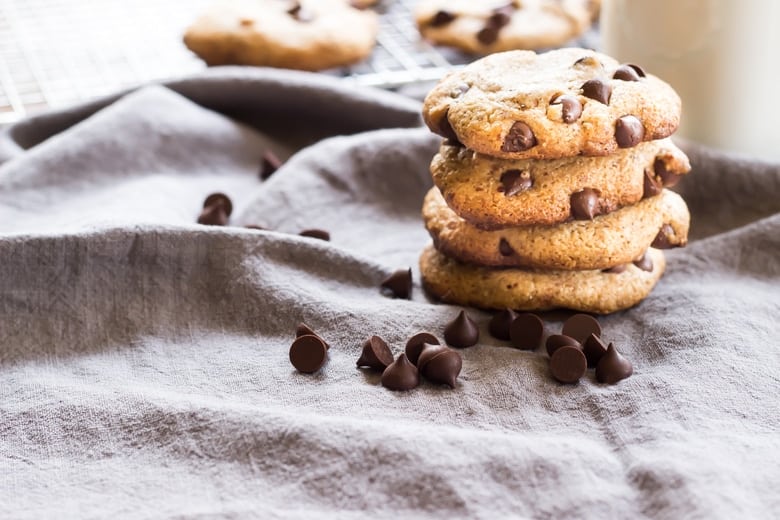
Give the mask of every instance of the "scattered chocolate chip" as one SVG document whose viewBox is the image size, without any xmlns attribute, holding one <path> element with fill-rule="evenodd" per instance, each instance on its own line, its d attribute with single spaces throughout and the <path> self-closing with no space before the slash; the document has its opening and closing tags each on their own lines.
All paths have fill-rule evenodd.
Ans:
<svg viewBox="0 0 780 520">
<path fill-rule="evenodd" d="M 574 62 L 574 66 L 598 67 L 601 67 L 601 63 L 593 56 L 585 56 L 580 58 Z"/>
<path fill-rule="evenodd" d="M 633 147 L 642 142 L 645 134 L 644 128 L 641 122 L 636 116 L 631 115 L 627 115 L 619 118 L 616 123 L 615 130 L 615 138 L 620 148 L 628 148 Z"/>
<path fill-rule="evenodd" d="M 418 387 L 420 380 L 418 369 L 409 361 L 404 353 L 403 353 L 385 369 L 381 377 L 381 384 L 388 389 L 396 391 L 404 391 Z"/>
<path fill-rule="evenodd" d="M 627 66 L 631 68 L 636 72 L 638 76 L 643 78 L 647 76 L 644 70 L 641 66 L 635 64 L 631 64 L 625 64 L 625 66 Z"/>
<path fill-rule="evenodd" d="M 518 169 L 510 169 L 503 172 L 500 179 L 502 186 L 498 188 L 503 192 L 505 196 L 510 197 L 527 190 L 533 186 L 533 181 L 528 173 Z"/>
<path fill-rule="evenodd" d="M 484 45 L 490 45 L 496 42 L 498 38 L 499 29 L 493 26 L 488 25 L 480 30 L 476 35 L 477 40 Z"/>
<path fill-rule="evenodd" d="M 488 329 L 491 336 L 498 339 L 507 341 L 510 340 L 510 329 L 512 322 L 516 319 L 517 315 L 513 310 L 507 308 L 495 314 L 490 320 Z"/>
<path fill-rule="evenodd" d="M 453 347 L 460 348 L 465 348 L 476 344 L 479 339 L 479 329 L 475 322 L 467 315 L 465 311 L 461 310 L 455 319 L 445 326 L 444 333 L 444 338 L 447 344 Z"/>
<path fill-rule="evenodd" d="M 618 264 L 620 265 L 613 266 L 613 267 L 602 270 L 603 273 L 618 274 L 623 273 L 627 268 L 627 264 Z"/>
<path fill-rule="evenodd" d="M 589 369 L 595 367 L 606 352 L 607 348 L 599 337 L 594 334 L 590 334 L 583 344 L 583 351 L 586 357 Z"/>
<path fill-rule="evenodd" d="M 306 335 L 311 335 L 318 336 L 309 326 L 302 322 L 296 326 L 295 336 L 298 337 Z"/>
<path fill-rule="evenodd" d="M 457 135 L 454 131 L 448 119 L 448 109 L 443 115 L 440 120 L 438 126 L 438 135 L 457 142 L 461 142 L 460 141 Z"/>
<path fill-rule="evenodd" d="M 582 94 L 586 97 L 594 100 L 606 105 L 609 105 L 610 97 L 611 99 L 612 88 L 609 84 L 599 79 L 592 79 L 587 81 L 581 86 Z"/>
<path fill-rule="evenodd" d="M 620 65 L 616 70 L 613 76 L 613 78 L 617 80 L 628 81 L 639 81 L 640 77 L 637 71 L 632 66 L 628 65 Z"/>
<path fill-rule="evenodd" d="M 283 163 L 272 151 L 268 150 L 263 153 L 261 160 L 261 165 L 259 174 L 262 181 L 267 179 L 280 168 Z"/>
<path fill-rule="evenodd" d="M 298 371 L 305 373 L 313 373 L 319 370 L 324 363 L 327 355 L 327 345 L 321 338 L 315 335 L 304 335 L 296 338 L 292 344 L 289 353 L 289 357 L 292 364 Z"/>
<path fill-rule="evenodd" d="M 553 105 L 561 104 L 562 117 L 562 121 L 567 124 L 571 124 L 579 119 L 582 113 L 582 105 L 578 99 L 574 96 L 568 95 L 559 95 L 550 103 Z"/>
<path fill-rule="evenodd" d="M 441 384 L 446 384 L 455 389 L 457 378 L 462 368 L 462 359 L 460 354 L 454 350 L 445 346 L 426 344 L 419 358 L 418 365 L 420 374 L 431 382 Z"/>
<path fill-rule="evenodd" d="M 522 313 L 517 316 L 510 326 L 510 340 L 512 345 L 517 348 L 524 350 L 532 350 L 537 348 L 541 342 L 544 335 L 544 323 L 536 314 L 530 313 Z"/>
<path fill-rule="evenodd" d="M 670 249 L 677 246 L 672 244 L 671 237 L 675 235 L 673 228 L 668 224 L 664 224 L 656 236 L 650 246 L 657 249 Z"/>
<path fill-rule="evenodd" d="M 426 344 L 431 345 L 436 345 L 440 344 L 439 340 L 432 334 L 426 332 L 422 332 L 410 337 L 406 344 L 405 349 L 406 356 L 413 364 L 417 365 L 419 357 Z"/>
<path fill-rule="evenodd" d="M 494 10 L 493 14 L 487 19 L 486 26 L 495 28 L 499 29 L 509 24 L 511 21 L 512 14 L 514 10 L 511 6 L 503 6 Z"/>
<path fill-rule="evenodd" d="M 667 170 L 665 162 L 661 158 L 657 158 L 654 162 L 654 171 L 657 177 L 658 176 L 665 187 L 673 187 L 681 180 L 682 176 L 674 173 Z"/>
<path fill-rule="evenodd" d="M 623 356 L 617 351 L 611 342 L 606 351 L 597 364 L 595 374 L 597 379 L 600 383 L 615 384 L 620 381 L 627 378 L 633 374 L 633 367 L 630 361 Z"/>
<path fill-rule="evenodd" d="M 314 17 L 313 13 L 303 8 L 300 2 L 296 2 L 292 7 L 288 9 L 287 13 L 294 17 L 297 21 L 307 23 L 313 21 Z"/>
<path fill-rule="evenodd" d="M 581 343 L 575 339 L 569 336 L 561 334 L 555 334 L 548 337 L 545 343 L 546 350 L 549 356 L 552 356 L 556 350 L 564 346 L 570 346 L 582 349 Z"/>
<path fill-rule="evenodd" d="M 439 10 L 435 14 L 431 19 L 429 23 L 430 27 L 439 27 L 447 25 L 456 19 L 456 15 L 447 11 Z"/>
<path fill-rule="evenodd" d="M 203 205 L 203 209 L 197 220 L 198 224 L 222 226 L 227 225 L 233 208 L 232 203 L 229 197 L 222 193 L 213 193 L 206 198 Z"/>
<path fill-rule="evenodd" d="M 397 270 L 381 282 L 380 288 L 388 291 L 393 298 L 404 299 L 411 299 L 412 289 L 412 272 L 411 268 Z"/>
<path fill-rule="evenodd" d="M 325 241 L 330 241 L 330 233 L 327 231 L 319 229 L 308 229 L 300 232 L 299 235 L 305 237 L 317 239 Z"/>
<path fill-rule="evenodd" d="M 537 140 L 532 130 L 525 122 L 517 121 L 512 126 L 506 136 L 502 145 L 502 151 L 507 152 L 520 152 L 525 151 L 537 145 Z"/>
<path fill-rule="evenodd" d="M 577 383 L 587 370 L 587 361 L 583 352 L 580 348 L 572 346 L 563 346 L 555 350 L 550 359 L 550 368 L 552 376 L 558 381 L 565 384 L 572 384 Z"/>
<path fill-rule="evenodd" d="M 249 224 L 244 226 L 244 228 L 248 229 L 257 230 L 264 230 L 268 229 L 264 227 L 259 225 L 253 224 Z"/>
<path fill-rule="evenodd" d="M 660 194 L 664 187 L 656 180 L 654 175 L 650 171 L 646 170 L 644 172 L 643 198 L 649 198 Z"/>
<path fill-rule="evenodd" d="M 499 244 L 499 251 L 502 256 L 510 256 L 516 253 L 506 239 L 501 238 Z"/>
<path fill-rule="evenodd" d="M 563 325 L 562 334 L 573 338 L 582 344 L 588 338 L 591 333 L 601 337 L 601 328 L 599 322 L 593 317 L 587 314 L 580 313 L 572 316 L 565 321 Z"/>
<path fill-rule="evenodd" d="M 455 88 L 451 91 L 450 95 L 454 100 L 460 97 L 470 90 L 470 86 L 465 83 L 461 83 Z"/>
<path fill-rule="evenodd" d="M 374 335 L 364 341 L 361 355 L 357 362 L 357 367 L 367 367 L 375 370 L 384 371 L 393 361 L 393 354 L 385 341 L 378 336 Z"/>
<path fill-rule="evenodd" d="M 653 272 L 653 263 L 651 258 L 646 252 L 638 259 L 633 261 L 633 264 L 640 269 L 647 272 Z"/>
<path fill-rule="evenodd" d="M 596 216 L 600 214 L 599 193 L 598 191 L 590 188 L 586 188 L 578 192 L 573 193 L 570 198 L 570 209 L 572 217 L 577 220 L 591 220 Z"/>
</svg>

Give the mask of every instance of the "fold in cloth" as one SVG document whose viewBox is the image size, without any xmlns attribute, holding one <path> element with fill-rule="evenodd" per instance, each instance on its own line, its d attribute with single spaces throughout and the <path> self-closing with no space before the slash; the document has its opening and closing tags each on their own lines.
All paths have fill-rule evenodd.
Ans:
<svg viewBox="0 0 780 520">
<path fill-rule="evenodd" d="M 780 509 L 779 329 L 780 301 L 780 167 L 688 147 L 695 170 L 680 186 L 692 209 L 692 241 L 686 249 L 669 251 L 667 273 L 648 299 L 635 308 L 601 319 L 604 334 L 634 363 L 635 375 L 615 386 L 598 385 L 590 373 L 576 386 L 560 386 L 550 378 L 545 354 L 512 349 L 486 334 L 486 313 L 468 310 L 483 326 L 479 345 L 462 351 L 465 366 L 455 391 L 427 384 L 405 394 L 382 389 L 377 375 L 355 369 L 362 340 L 374 333 L 383 337 L 398 355 L 408 337 L 423 330 L 439 335 L 458 309 L 429 301 L 420 288 L 416 257 L 429 240 L 418 213 L 430 181 L 427 167 L 439 141 L 419 125 L 418 103 L 383 92 L 351 89 L 333 79 L 308 74 L 234 68 L 136 91 L 88 105 L 36 117 L 3 130 L 0 141 L 0 518 L 192 517 L 331 518 L 767 518 Z M 298 321 L 305 321 L 331 344 L 327 365 L 315 376 L 296 373 L 287 353 Z M 194 224 L 206 194 L 225 191 L 234 200 L 233 227 L 213 228 Z M 379 281 L 398 268 L 413 267 L 415 283 L 412 301 L 388 299 L 378 291 Z M 259 162 L 266 148 L 291 159 L 266 182 L 258 180 Z M 331 232 L 331 243 L 298 236 L 304 228 L 322 228 Z M 268 227 L 269 231 L 245 230 L 246 223 Z"/>
</svg>

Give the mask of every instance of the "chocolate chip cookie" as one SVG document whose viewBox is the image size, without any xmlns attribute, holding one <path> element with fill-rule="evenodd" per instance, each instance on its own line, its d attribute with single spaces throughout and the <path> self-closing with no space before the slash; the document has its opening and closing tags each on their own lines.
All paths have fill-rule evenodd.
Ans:
<svg viewBox="0 0 780 520">
<path fill-rule="evenodd" d="M 585 157 L 538 160 L 521 159 L 517 160 L 496 159 L 445 141 L 431 163 L 430 170 L 435 184 L 441 191 L 447 203 L 457 214 L 480 228 L 489 229 L 534 224 L 553 224 L 580 218 L 587 219 L 635 203 L 644 197 L 656 195 L 665 186 L 673 185 L 691 169 L 686 155 L 668 139 L 638 144 L 634 148 L 622 149 L 606 157 Z"/>
<path fill-rule="evenodd" d="M 188 29 L 184 37 L 185 45 L 210 65 L 224 65 L 228 64 L 266 66 L 315 71 L 353 64 L 366 58 L 374 48 L 378 24 L 377 14 L 372 11 L 355 8 L 344 0 L 235 0 L 215 5 Z"/>
<path fill-rule="evenodd" d="M 469 53 L 482 54 L 518 49 L 536 49 L 556 47 L 582 34 L 591 24 L 592 12 L 589 0 L 503 0 L 485 1 L 463 0 L 423 0 L 418 3 L 415 10 L 415 17 L 419 31 L 424 38 L 436 44 L 454 47 Z"/>
<path fill-rule="evenodd" d="M 552 226 L 533 225 L 489 231 L 480 230 L 455 214 L 447 205 L 437 189 L 433 188 L 426 195 L 422 211 L 424 222 L 437 250 L 446 255 L 461 262 L 500 267 L 525 267 L 545 269 L 580 270 L 604 269 L 627 263 L 640 256 L 651 244 L 662 249 L 684 246 L 687 242 L 690 217 L 686 204 L 680 196 L 666 189 L 660 194 L 606 215 L 596 217 L 591 221 L 572 221 Z"/>
<path fill-rule="evenodd" d="M 547 159 L 582 155 L 601 156 L 614 153 L 621 148 L 631 148 L 643 142 L 669 137 L 679 126 L 681 99 L 668 84 L 644 71 L 640 66 L 620 63 L 608 56 L 587 49 L 569 48 L 539 54 L 529 51 L 514 51 L 492 54 L 448 75 L 425 97 L 423 118 L 432 131 L 483 154 L 510 159 Z"/>
<path fill-rule="evenodd" d="M 661 250 L 649 249 L 645 255 L 630 264 L 609 271 L 589 270 L 582 271 L 550 270 L 496 269 L 463 264 L 445 256 L 430 246 L 423 251 L 420 260 L 420 268 L 425 289 L 432 295 L 444 302 L 488 309 L 510 309 L 532 311 L 566 308 L 594 313 L 605 314 L 629 308 L 635 305 L 647 296 L 660 278 L 665 268 L 665 259 Z"/>
</svg>

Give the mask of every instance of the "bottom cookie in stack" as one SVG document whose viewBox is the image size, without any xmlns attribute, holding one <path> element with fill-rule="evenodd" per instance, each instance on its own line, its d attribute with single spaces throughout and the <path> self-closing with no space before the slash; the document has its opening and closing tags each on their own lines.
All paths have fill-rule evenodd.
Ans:
<svg viewBox="0 0 780 520">
<path fill-rule="evenodd" d="M 420 260 L 420 268 L 425 289 L 443 302 L 489 309 L 511 309 L 529 311 L 536 311 L 565 308 L 601 314 L 606 314 L 634 306 L 647 296 L 661 277 L 666 266 L 663 251 L 651 248 L 640 258 L 629 264 L 624 264 L 605 270 L 549 270 L 487 267 L 459 262 L 440 253 L 432 245 L 423 250 Z"/>
</svg>

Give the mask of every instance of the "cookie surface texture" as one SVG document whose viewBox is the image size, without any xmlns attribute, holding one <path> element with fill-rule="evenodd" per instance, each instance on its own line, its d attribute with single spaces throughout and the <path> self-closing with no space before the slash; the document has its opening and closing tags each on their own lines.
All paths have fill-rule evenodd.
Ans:
<svg viewBox="0 0 780 520">
<path fill-rule="evenodd" d="M 445 256 L 429 245 L 420 256 L 420 267 L 425 289 L 432 295 L 446 303 L 490 309 L 511 309 L 529 311 L 536 311 L 565 308 L 601 314 L 605 314 L 629 308 L 637 304 L 649 294 L 665 270 L 665 259 L 661 250 L 649 249 L 647 255 L 653 270 L 645 270 L 631 263 L 620 273 L 593 270 L 587 271 L 552 271 L 484 268 L 460 263 Z"/>
<path fill-rule="evenodd" d="M 484 54 L 517 49 L 539 49 L 559 46 L 580 35 L 591 25 L 592 9 L 587 0 L 533 0 L 511 1 L 504 0 L 486 1 L 462 0 L 421 0 L 415 8 L 415 19 L 421 36 L 432 43 L 456 48 L 473 54 Z"/>
<path fill-rule="evenodd" d="M 681 99 L 669 85 L 634 65 L 620 64 L 611 57 L 585 49 L 569 48 L 539 54 L 529 51 L 512 51 L 490 55 L 448 75 L 428 93 L 423 106 L 423 119 L 433 132 L 464 144 L 467 148 L 495 157 L 514 159 L 609 155 L 621 148 L 631 148 L 642 142 L 666 138 L 679 127 Z"/>
<path fill-rule="evenodd" d="M 378 25 L 377 15 L 373 11 L 356 9 L 343 0 L 304 0 L 299 2 L 286 0 L 232 0 L 219 3 L 213 6 L 189 27 L 184 37 L 185 45 L 210 65 L 255 65 L 315 71 L 353 64 L 366 58 L 374 47 Z"/>
<path fill-rule="evenodd" d="M 433 187 L 426 196 L 423 207 L 423 219 L 437 249 L 446 255 L 462 262 L 487 266 L 574 270 L 605 269 L 630 262 L 642 255 L 663 229 L 666 248 L 684 246 L 687 242 L 690 217 L 686 204 L 678 194 L 665 190 L 660 194 L 609 214 L 596 217 L 593 221 L 576 220 L 552 226 L 523 226 L 490 231 L 480 230 L 456 215 L 446 204 L 437 189 Z"/>
<path fill-rule="evenodd" d="M 585 157 L 554 159 L 545 161 L 497 159 L 445 142 L 431 162 L 430 169 L 435 184 L 441 191 L 448 204 L 457 214 L 484 229 L 534 224 L 554 224 L 572 219 L 571 196 L 587 188 L 598 192 L 598 214 L 607 213 L 639 201 L 644 195 L 645 172 L 655 176 L 655 169 L 662 169 L 668 180 L 690 171 L 690 165 L 686 155 L 667 138 L 620 150 L 612 155 L 604 157 Z"/>
</svg>

